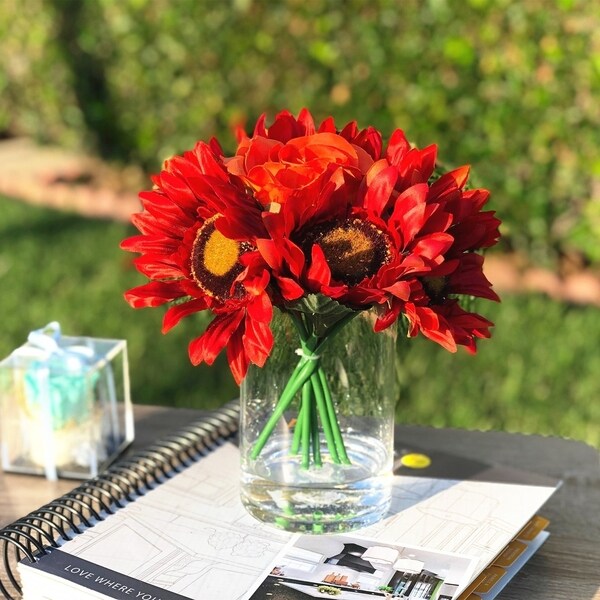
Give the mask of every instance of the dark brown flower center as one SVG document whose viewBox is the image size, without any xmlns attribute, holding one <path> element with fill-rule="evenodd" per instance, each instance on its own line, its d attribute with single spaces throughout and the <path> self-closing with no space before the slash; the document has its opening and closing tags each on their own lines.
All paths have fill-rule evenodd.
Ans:
<svg viewBox="0 0 600 600">
<path fill-rule="evenodd" d="M 447 277 L 443 276 L 437 276 L 435 277 L 424 277 L 422 280 L 422 284 L 427 294 L 430 298 L 433 304 L 442 304 L 447 298 Z"/>
<path fill-rule="evenodd" d="M 240 256 L 253 248 L 246 242 L 239 242 L 226 237 L 214 226 L 219 214 L 205 222 L 198 231 L 192 248 L 191 259 L 191 270 L 194 281 L 206 294 L 219 300 L 224 301 L 233 297 L 238 298 L 243 297 L 243 287 L 237 286 L 232 294 L 231 288 L 237 276 L 243 271 L 244 267 L 239 261 Z"/>
<path fill-rule="evenodd" d="M 318 244 L 322 249 L 334 279 L 350 285 L 355 285 L 367 277 L 374 275 L 380 268 L 391 260 L 391 244 L 387 235 L 370 222 L 357 219 L 348 219 L 341 222 L 327 223 L 317 228 L 307 241 L 309 253 L 313 244 Z"/>
</svg>

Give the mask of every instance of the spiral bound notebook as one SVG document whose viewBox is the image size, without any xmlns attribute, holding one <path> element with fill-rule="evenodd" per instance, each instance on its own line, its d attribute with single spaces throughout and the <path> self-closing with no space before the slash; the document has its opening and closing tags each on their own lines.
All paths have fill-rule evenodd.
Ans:
<svg viewBox="0 0 600 600">
<path fill-rule="evenodd" d="M 239 500 L 239 451 L 231 441 L 237 428 L 238 408 L 234 402 L 198 421 L 109 468 L 104 474 L 82 484 L 68 494 L 0 530 L 0 566 L 0 591 L 6 599 L 58 600 L 102 598 L 154 600 L 208 599 L 231 600 L 259 600 L 281 596 L 287 598 L 324 597 L 320 587 L 336 588 L 339 597 L 383 597 L 390 588 L 405 595 L 440 600 L 463 598 L 492 599 L 547 537 L 547 521 L 534 515 L 560 484 L 554 479 L 419 448 L 398 448 L 391 515 L 375 526 L 340 536 L 295 536 L 259 523 L 246 514 Z M 392 564 L 366 558 L 384 547 L 398 559 Z M 427 468 L 410 469 L 411 458 L 426 451 L 431 463 Z"/>
</svg>

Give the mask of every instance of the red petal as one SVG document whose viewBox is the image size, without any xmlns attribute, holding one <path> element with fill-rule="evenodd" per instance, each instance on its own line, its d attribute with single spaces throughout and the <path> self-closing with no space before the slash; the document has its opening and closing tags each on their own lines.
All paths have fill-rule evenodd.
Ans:
<svg viewBox="0 0 600 600">
<path fill-rule="evenodd" d="M 166 238 L 163 236 L 154 236 L 138 235 L 126 239 L 121 242 L 120 247 L 124 250 L 132 252 L 145 253 L 155 253 L 169 255 L 177 250 L 180 242 L 178 240 Z"/>
<path fill-rule="evenodd" d="M 295 118 L 287 111 L 281 111 L 275 118 L 274 122 L 268 129 L 268 138 L 277 140 L 286 143 L 302 134 L 297 131 L 297 123 Z"/>
<path fill-rule="evenodd" d="M 422 182 L 427 182 L 429 178 L 432 174 L 434 170 L 436 161 L 437 153 L 437 145 L 430 145 L 423 149 L 420 154 L 421 159 L 421 163 L 420 172 Z"/>
<path fill-rule="evenodd" d="M 483 270 L 484 257 L 475 253 L 470 253 L 460 257 L 459 266 L 451 275 L 449 280 L 448 291 L 453 294 L 462 294 L 485 298 L 494 301 L 500 301 L 498 295 L 491 289 L 492 285 L 485 276 Z"/>
<path fill-rule="evenodd" d="M 275 276 L 280 289 L 282 296 L 287 300 L 295 300 L 303 296 L 305 292 L 304 288 L 292 279 L 287 277 Z"/>
<path fill-rule="evenodd" d="M 185 295 L 181 287 L 180 282 L 176 281 L 163 282 L 161 281 L 153 281 L 129 290 L 123 295 L 127 302 L 134 308 L 154 307 L 159 306 Z"/>
<path fill-rule="evenodd" d="M 272 239 L 282 239 L 287 233 L 285 216 L 280 213 L 263 212 L 261 216 L 266 229 Z M 286 211 L 286 206 L 284 203 L 283 210 Z"/>
<path fill-rule="evenodd" d="M 148 212 L 141 213 L 136 213 L 131 216 L 131 223 L 143 234 L 156 239 L 182 237 L 187 229 L 193 225 L 191 218 L 189 223 L 180 222 L 176 224 L 164 218 L 158 218 Z"/>
<path fill-rule="evenodd" d="M 313 135 L 315 132 L 315 126 L 313 118 L 310 112 L 304 107 L 300 112 L 297 120 L 299 124 L 303 127 L 304 131 L 304 135 Z"/>
<path fill-rule="evenodd" d="M 369 186 L 366 192 L 364 202 L 364 207 L 379 217 L 383 213 L 389 201 L 398 177 L 397 169 L 393 167 L 387 167 L 379 172 L 375 177 Z"/>
<path fill-rule="evenodd" d="M 295 277 L 299 278 L 305 265 L 305 257 L 303 251 L 289 239 L 284 240 L 284 250 L 283 257 L 290 271 Z"/>
<path fill-rule="evenodd" d="M 437 343 L 445 349 L 453 353 L 457 352 L 457 345 L 447 325 L 440 324 L 439 329 L 432 329 L 422 328 L 421 333 L 426 337 Z M 446 321 L 442 319 L 442 321 Z"/>
<path fill-rule="evenodd" d="M 133 261 L 138 271 L 151 279 L 160 279 L 179 278 L 186 275 L 177 264 L 167 258 L 153 255 L 144 255 L 137 258 Z"/>
<path fill-rule="evenodd" d="M 175 204 L 187 214 L 192 217 L 198 204 L 198 200 L 186 185 L 185 187 L 188 193 L 174 194 L 168 197 L 168 201 Z M 147 206 L 159 203 L 166 197 L 165 192 L 157 190 L 140 191 L 139 196 L 142 206 Z"/>
<path fill-rule="evenodd" d="M 358 133 L 358 129 L 356 121 L 351 121 L 343 128 L 339 135 L 347 140 L 351 140 L 356 137 Z"/>
<path fill-rule="evenodd" d="M 439 198 L 443 193 L 453 189 L 461 189 L 466 184 L 469 175 L 470 167 L 467 165 L 446 173 L 441 176 L 431 185 L 430 196 L 432 198 Z"/>
<path fill-rule="evenodd" d="M 266 113 L 261 114 L 256 123 L 253 134 L 253 137 L 258 136 L 267 137 L 267 132 L 265 127 Z"/>
<path fill-rule="evenodd" d="M 186 183 L 188 178 L 202 176 L 203 173 L 199 166 L 196 154 L 192 151 L 187 151 L 181 156 L 175 156 L 168 160 L 163 171 L 161 173 L 161 182 L 164 181 L 165 176 L 168 176 L 178 178 L 182 183 Z M 172 183 L 176 184 L 175 179 Z"/>
<path fill-rule="evenodd" d="M 429 259 L 434 260 L 444 254 L 452 245 L 454 239 L 451 235 L 443 233 L 435 233 L 422 238 L 413 246 L 412 250 L 414 253 Z"/>
<path fill-rule="evenodd" d="M 319 133 L 323 132 L 336 133 L 336 129 L 335 122 L 333 118 L 334 117 L 329 116 L 321 123 L 318 129 Z"/>
<path fill-rule="evenodd" d="M 245 275 L 242 272 L 236 280 L 239 280 L 250 295 L 257 296 L 261 296 L 265 295 L 264 292 L 270 280 L 270 272 L 265 269 L 258 273 L 260 274 L 250 275 Z"/>
<path fill-rule="evenodd" d="M 426 197 L 428 188 L 426 183 L 414 185 L 406 190 L 396 199 L 393 212 L 389 221 L 392 226 L 396 228 L 402 237 L 402 249 L 404 249 L 415 237 L 422 228 L 424 224 L 425 206 Z"/>
<path fill-rule="evenodd" d="M 205 362 L 209 365 L 212 364 L 220 352 L 228 343 L 231 337 L 240 324 L 244 316 L 244 310 L 237 310 L 235 312 L 219 315 L 212 321 L 203 335 L 193 340 L 189 345 L 188 351 L 191 362 L 195 365 Z"/>
<path fill-rule="evenodd" d="M 245 140 L 249 139 L 247 134 L 242 124 L 241 123 L 234 125 L 234 135 L 238 144 L 238 145 L 244 140 Z"/>
<path fill-rule="evenodd" d="M 439 316 L 435 311 L 427 307 L 422 307 L 406 304 L 406 313 L 412 325 L 410 335 L 413 336 L 419 331 L 426 337 L 439 344 L 450 352 L 457 352 L 457 347 L 450 328 L 444 318 Z"/>
<path fill-rule="evenodd" d="M 231 372 L 238 386 L 240 385 L 246 375 L 249 364 L 249 361 L 243 346 L 242 331 L 240 327 L 231 337 L 227 346 L 227 357 Z"/>
<path fill-rule="evenodd" d="M 244 162 L 246 173 L 249 173 L 252 168 L 263 164 L 268 161 L 272 151 L 282 146 L 281 142 L 275 140 L 259 137 L 252 141 L 246 154 Z"/>
<path fill-rule="evenodd" d="M 252 300 L 247 307 L 247 314 L 252 319 L 264 323 L 270 323 L 272 316 L 272 305 L 268 294 L 262 293 Z"/>
<path fill-rule="evenodd" d="M 209 141 L 209 145 L 213 153 L 218 156 L 223 156 L 224 154 L 221 146 L 217 139 L 213 136 L 214 137 L 211 137 Z"/>
<path fill-rule="evenodd" d="M 465 165 L 447 173 L 447 176 L 454 180 L 455 184 L 458 188 L 462 189 L 466 183 L 468 179 L 470 171 L 470 165 Z"/>
<path fill-rule="evenodd" d="M 408 300 L 410 293 L 410 284 L 405 281 L 398 281 L 384 289 L 389 292 L 396 297 L 402 300 Z"/>
<path fill-rule="evenodd" d="M 205 299 L 195 299 L 188 302 L 172 306 L 166 312 L 163 319 L 162 334 L 166 333 L 171 329 L 178 324 L 180 320 L 194 313 L 203 311 L 208 308 L 207 303 Z"/>
<path fill-rule="evenodd" d="M 223 181 L 228 181 L 228 175 L 225 167 L 221 162 L 217 161 L 213 152 L 208 144 L 199 141 L 194 149 L 194 153 L 197 158 L 202 173 L 214 177 Z"/>
<path fill-rule="evenodd" d="M 265 261 L 272 269 L 277 271 L 281 269 L 282 261 L 282 257 L 278 247 L 274 241 L 270 239 L 256 239 L 256 245 L 258 250 Z"/>
<path fill-rule="evenodd" d="M 400 314 L 402 305 L 398 302 L 393 302 L 391 307 L 384 314 L 379 317 L 375 323 L 374 328 L 374 332 L 380 332 L 384 330 L 393 324 L 398 318 Z"/>
<path fill-rule="evenodd" d="M 381 159 L 382 140 L 380 132 L 372 126 L 370 126 L 360 132 L 353 141 L 353 143 L 362 148 L 369 154 L 374 161 Z"/>
<path fill-rule="evenodd" d="M 492 246 L 497 243 L 500 237 L 499 226 L 501 225 L 501 221 L 495 217 L 493 211 L 489 211 L 476 214 L 451 228 L 452 235 L 455 239 L 455 243 L 452 252 L 463 252 L 469 250 L 474 250 Z"/>
<path fill-rule="evenodd" d="M 171 202 L 178 205 L 187 206 L 193 205 L 193 203 L 198 201 L 184 179 L 178 175 L 165 170 L 163 170 L 159 175 L 159 187 L 166 195 Z M 140 196 L 143 200 L 146 198 Z"/>
<path fill-rule="evenodd" d="M 268 324 L 248 319 L 247 318 L 245 332 L 242 339 L 246 357 L 253 363 L 260 367 L 263 366 L 272 349 L 274 340 L 272 332 Z"/>
<path fill-rule="evenodd" d="M 325 256 L 321 247 L 316 244 L 312 246 L 311 259 L 311 264 L 308 270 L 307 279 L 312 288 L 317 290 L 321 288 L 321 286 L 328 286 L 331 279 L 331 272 L 326 260 Z"/>
<path fill-rule="evenodd" d="M 389 163 L 397 167 L 402 157 L 410 150 L 410 145 L 404 133 L 401 129 L 397 129 L 392 134 L 390 138 L 386 152 L 386 157 Z"/>
</svg>

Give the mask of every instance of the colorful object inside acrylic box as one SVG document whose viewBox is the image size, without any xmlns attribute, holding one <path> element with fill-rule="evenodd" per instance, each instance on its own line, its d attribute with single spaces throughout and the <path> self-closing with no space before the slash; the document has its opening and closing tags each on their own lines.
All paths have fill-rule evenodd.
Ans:
<svg viewBox="0 0 600 600">
<path fill-rule="evenodd" d="M 59 324 L 53 321 L 45 327 L 31 332 L 25 344 L 15 350 L 0 363 L 0 424 L 2 468 L 6 471 L 45 474 L 48 479 L 60 477 L 87 478 L 95 475 L 118 455 L 134 438 L 133 419 L 130 399 L 126 341 L 118 340 L 62 336 Z"/>
</svg>

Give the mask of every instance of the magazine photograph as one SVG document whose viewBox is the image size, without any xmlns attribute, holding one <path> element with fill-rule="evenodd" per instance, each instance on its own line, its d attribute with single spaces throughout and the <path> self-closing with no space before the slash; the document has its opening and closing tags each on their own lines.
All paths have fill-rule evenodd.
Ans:
<svg viewBox="0 0 600 600">
<path fill-rule="evenodd" d="M 291 544 L 285 548 L 275 560 L 266 576 L 247 600 L 268 600 L 275 598 L 290 600 L 300 600 L 312 597 L 321 598 L 331 596 L 339 599 L 358 600 L 365 598 L 414 598 L 448 600 L 457 597 L 457 591 L 466 584 L 476 567 L 477 561 L 472 557 L 423 549 L 416 547 L 392 545 L 355 536 L 300 536 Z"/>
</svg>

